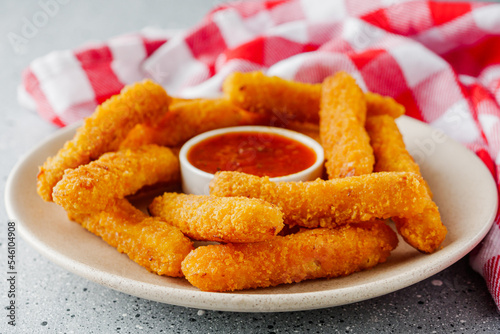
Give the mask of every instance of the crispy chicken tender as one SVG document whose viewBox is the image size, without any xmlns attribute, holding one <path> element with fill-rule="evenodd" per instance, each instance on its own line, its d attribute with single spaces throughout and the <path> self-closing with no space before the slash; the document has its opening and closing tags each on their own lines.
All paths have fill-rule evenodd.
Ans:
<svg viewBox="0 0 500 334">
<path fill-rule="evenodd" d="M 385 262 L 390 253 L 397 245 L 398 241 L 395 233 L 386 224 L 379 222 L 371 222 L 343 226 L 336 229 L 330 229 L 322 228 L 305 231 L 283 237 L 278 236 L 268 241 L 256 243 L 241 244 L 212 245 L 199 247 L 189 254 L 182 263 L 182 271 L 189 282 L 203 291 L 214 291 L 219 292 L 266 287 L 318 278 L 329 278 L 349 275 L 355 272 L 371 268 L 379 263 Z"/>
<path fill-rule="evenodd" d="M 377 158 L 374 169 L 376 172 L 383 171 L 403 171 L 412 172 L 420 174 L 420 169 L 418 165 L 407 151 L 403 138 L 394 120 L 390 117 L 385 115 L 368 117 L 365 126 L 370 138 L 372 147 Z"/>
<path fill-rule="evenodd" d="M 168 148 L 155 145 L 148 145 L 133 149 L 125 149 L 115 152 L 104 153 L 99 159 L 75 169 L 67 170 L 62 179 L 54 188 L 53 195 L 54 201 L 68 211 L 85 213 L 101 211 L 113 204 L 115 198 L 123 198 L 134 193 L 143 187 L 161 182 L 166 183 L 180 180 L 180 171 L 178 158 Z"/>
<path fill-rule="evenodd" d="M 77 131 L 73 139 L 65 144 L 54 157 L 49 157 L 40 169 L 37 182 L 37 192 L 45 201 L 52 201 L 52 189 L 62 177 L 66 169 L 75 168 L 96 159 L 104 153 L 117 150 L 121 142 L 127 134 L 136 124 L 146 122 L 161 117 L 167 110 L 171 99 L 162 87 L 151 81 L 147 80 L 140 83 L 125 87 L 120 94 L 112 97 L 98 107 L 92 115 L 86 119 L 84 123 Z"/>
<path fill-rule="evenodd" d="M 78 222 L 86 229 L 100 237 L 107 243 L 116 248 L 119 252 L 127 254 L 130 259 L 154 273 L 174 277 L 182 277 L 181 262 L 194 248 L 191 241 L 177 228 L 158 218 L 150 217 L 134 207 L 125 199 L 116 199 L 113 205 L 102 211 L 88 214 L 74 213 L 69 214 L 70 219 Z"/>
<path fill-rule="evenodd" d="M 325 166 L 329 179 L 367 174 L 373 172 L 374 158 L 369 136 L 366 132 L 364 125 L 366 117 L 366 104 L 365 97 L 362 91 L 357 85 L 355 79 L 345 72 L 339 72 L 333 76 L 325 79 L 322 86 L 320 113 L 320 136 L 325 155 Z"/>
<path fill-rule="evenodd" d="M 259 123 L 259 116 L 241 109 L 225 99 L 197 99 L 195 100 L 177 100 L 170 105 L 169 111 L 158 122 L 149 124 L 139 124 L 135 126 L 122 143 L 120 147 L 135 147 L 146 144 L 155 144 L 172 147 L 181 145 L 189 139 L 199 134 L 210 130 L 227 127 Z"/>
<path fill-rule="evenodd" d="M 290 81 L 274 76 L 267 76 L 260 72 L 254 72 L 244 73 L 236 72 L 229 75 L 225 80 L 223 84 L 223 92 L 225 97 L 234 104 L 246 110 L 270 116 L 276 116 L 281 119 L 292 121 L 301 121 L 306 122 L 310 121 L 317 122 L 318 120 L 319 102 L 321 91 L 318 86 Z"/>
<path fill-rule="evenodd" d="M 385 115 L 368 117 L 366 124 L 366 128 L 370 136 L 372 145 L 376 159 L 375 171 L 379 172 L 402 171 L 413 172 L 420 175 L 420 169 L 406 149 L 402 136 L 393 118 Z M 406 217 L 394 217 L 393 219 L 396 224 L 396 228 L 406 242 L 420 251 L 426 253 L 431 253 L 437 250 L 446 237 L 447 231 L 446 227 L 442 223 L 437 205 L 432 201 L 428 201 L 427 206 L 422 213 Z M 428 190 L 429 196 L 432 196 L 429 186 L 425 183 Z"/>
<path fill-rule="evenodd" d="M 308 182 L 271 182 L 268 177 L 260 177 L 238 172 L 218 172 L 210 184 L 210 194 L 214 196 L 242 196 L 252 198 L 260 198 L 278 206 L 284 214 L 285 224 L 296 225 L 312 228 L 317 227 L 333 227 L 344 224 L 370 220 L 376 218 L 386 219 L 397 216 L 407 217 L 416 214 L 421 213 L 431 200 L 426 189 L 421 176 L 413 173 L 392 172 L 367 174 L 365 175 L 334 179 L 325 181 L 320 179 Z"/>
<path fill-rule="evenodd" d="M 404 172 L 412 172 L 420 175 L 420 170 L 419 166 L 414 160 L 407 150 L 402 136 L 396 123 L 392 117 L 384 115 L 372 116 L 368 117 L 365 126 L 367 132 L 370 138 L 370 143 L 373 149 L 374 154 L 376 158 L 376 162 L 374 168 L 375 172 L 387 171 Z M 432 194 L 429 187 L 426 182 L 429 193 L 432 198 Z"/>
<path fill-rule="evenodd" d="M 195 240 L 200 240 L 238 243 L 264 241 L 272 238 L 280 232 L 283 227 L 283 213 L 275 206 L 262 200 L 242 197 L 216 197 L 200 195 L 192 195 L 172 193 L 167 193 L 154 199 L 149 208 L 150 213 L 181 229 L 184 234 Z"/>
<path fill-rule="evenodd" d="M 390 97 L 383 96 L 376 93 L 370 92 L 366 92 L 365 96 L 367 107 L 367 112 L 368 116 L 386 115 L 391 117 L 391 118 L 395 119 L 405 114 L 405 108 L 400 104 Z"/>
<path fill-rule="evenodd" d="M 236 72 L 229 75 L 225 80 L 223 84 L 223 90 L 224 96 L 234 104 L 246 110 L 269 116 L 274 116 L 280 119 L 284 124 L 291 121 L 319 123 L 319 114 L 321 94 L 322 89 L 321 84 L 316 84 L 302 83 L 284 79 L 274 76 L 267 76 L 261 72 L 252 72 L 244 73 Z M 384 112 L 393 117 L 398 117 L 404 113 L 404 107 L 391 98 L 382 96 L 375 93 L 366 93 L 367 109 L 367 114 Z M 383 104 L 383 108 L 378 107 Z"/>
<path fill-rule="evenodd" d="M 423 253 L 432 253 L 439 249 L 447 234 L 447 228 L 443 225 L 437 205 L 433 201 L 429 201 L 423 212 L 419 214 L 415 214 L 408 217 L 394 217 L 391 219 L 395 222 L 398 232 L 408 244 Z"/>
</svg>

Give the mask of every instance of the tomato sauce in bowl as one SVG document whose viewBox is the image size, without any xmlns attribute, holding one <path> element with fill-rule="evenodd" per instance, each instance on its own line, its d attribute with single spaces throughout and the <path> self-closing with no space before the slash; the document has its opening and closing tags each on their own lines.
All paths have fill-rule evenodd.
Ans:
<svg viewBox="0 0 500 334">
<path fill-rule="evenodd" d="M 195 167 L 203 171 L 214 174 L 219 171 L 237 171 L 259 176 L 279 177 L 297 173 L 312 166 L 316 160 L 316 154 L 313 149 L 296 140 L 273 133 L 245 132 L 237 132 L 223 134 L 205 139 L 192 147 L 187 154 L 188 161 Z"/>
<path fill-rule="evenodd" d="M 267 176 L 272 181 L 304 181 L 313 180 L 321 176 L 323 172 L 324 153 L 320 144 L 312 138 L 297 132 L 281 128 L 261 126 L 242 126 L 218 129 L 206 132 L 192 138 L 184 144 L 179 153 L 183 192 L 191 194 L 209 194 L 209 183 L 218 171 L 236 171 L 259 176 Z"/>
</svg>

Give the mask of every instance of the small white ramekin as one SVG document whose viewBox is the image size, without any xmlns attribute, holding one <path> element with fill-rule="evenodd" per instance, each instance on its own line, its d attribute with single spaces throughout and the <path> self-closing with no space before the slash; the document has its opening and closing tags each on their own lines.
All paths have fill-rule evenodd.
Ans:
<svg viewBox="0 0 500 334">
<path fill-rule="evenodd" d="M 313 165 L 306 169 L 296 173 L 279 177 L 270 178 L 270 180 L 275 182 L 282 181 L 306 181 L 313 180 L 322 176 L 324 159 L 324 152 L 322 146 L 315 140 L 307 136 L 297 132 L 280 128 L 264 126 L 240 126 L 218 129 L 206 132 L 192 138 L 183 145 L 179 155 L 182 178 L 182 191 L 188 194 L 209 195 L 209 184 L 215 175 L 201 170 L 195 167 L 188 161 L 187 156 L 190 149 L 195 145 L 206 139 L 228 133 L 242 132 L 249 133 L 247 132 L 276 134 L 298 141 L 314 150 L 316 156 L 316 160 Z"/>
</svg>

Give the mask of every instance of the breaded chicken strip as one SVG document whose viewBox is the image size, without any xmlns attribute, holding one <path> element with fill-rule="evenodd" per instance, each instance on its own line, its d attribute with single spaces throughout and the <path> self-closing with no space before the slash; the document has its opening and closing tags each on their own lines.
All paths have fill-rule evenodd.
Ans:
<svg viewBox="0 0 500 334">
<path fill-rule="evenodd" d="M 355 272 L 371 268 L 380 263 L 385 262 L 390 253 L 397 245 L 398 241 L 395 233 L 386 224 L 379 222 L 371 222 L 348 225 L 333 229 L 320 228 L 301 232 L 283 237 L 278 236 L 268 241 L 246 244 L 211 245 L 199 247 L 189 254 L 182 263 L 182 271 L 189 282 L 203 291 L 210 291 L 221 292 L 266 287 L 318 278 L 329 278 L 349 275 Z"/>
<path fill-rule="evenodd" d="M 241 109 L 225 99 L 197 99 L 195 100 L 177 100 L 170 105 L 169 110 L 158 122 L 150 124 L 139 124 L 135 126 L 119 147 L 135 147 L 146 144 L 155 144 L 172 147 L 179 146 L 191 138 L 199 134 L 211 130 L 226 127 L 253 124 L 259 124 L 259 116 Z"/>
<path fill-rule="evenodd" d="M 312 228 L 317 227 L 333 227 L 344 224 L 371 220 L 375 218 L 385 219 L 396 216 L 405 217 L 416 214 L 421 213 L 431 200 L 420 175 L 412 173 L 398 173 L 394 172 L 378 173 L 336 179 L 325 181 L 320 179 L 308 182 L 271 182 L 268 177 L 259 177 L 237 172 L 218 172 L 210 184 L 210 194 L 214 196 L 240 196 L 262 199 L 278 206 L 284 214 L 285 224 L 296 225 Z"/>
<path fill-rule="evenodd" d="M 147 80 L 140 83 L 125 87 L 120 94 L 112 97 L 99 106 L 93 114 L 85 120 L 83 125 L 78 129 L 73 139 L 65 144 L 54 157 L 48 158 L 39 171 L 37 185 L 38 194 L 46 201 L 52 201 L 52 189 L 62 177 L 66 169 L 75 168 L 96 159 L 104 153 L 117 150 L 119 145 L 129 132 L 136 124 L 150 121 L 160 117 L 167 111 L 171 99 L 162 87 L 151 81 Z"/>
<path fill-rule="evenodd" d="M 366 128 L 369 134 L 376 159 L 375 171 L 380 172 L 401 171 L 412 172 L 420 174 L 420 169 L 406 149 L 402 136 L 394 120 L 390 117 L 385 115 L 368 117 L 366 124 Z M 427 253 L 431 253 L 437 250 L 444 240 L 448 231 L 442 222 L 437 205 L 432 201 L 428 201 L 428 204 L 422 213 L 417 214 L 403 218 L 394 216 L 393 220 L 396 224 L 397 229 L 406 242 L 422 252 Z M 429 186 L 426 184 L 429 195 L 432 196 Z"/>
<path fill-rule="evenodd" d="M 365 126 L 370 138 L 372 147 L 377 158 L 374 171 L 409 171 L 420 174 L 420 168 L 408 152 L 402 136 L 395 122 L 391 117 L 384 115 L 368 117 Z"/>
<path fill-rule="evenodd" d="M 267 76 L 260 72 L 256 72 L 242 73 L 236 72 L 231 74 L 224 80 L 223 87 L 224 96 L 234 104 L 248 111 L 262 114 L 268 116 L 275 116 L 285 121 L 318 122 L 319 101 L 321 92 L 320 86 L 290 81 L 274 76 Z"/>
<path fill-rule="evenodd" d="M 287 80 L 274 76 L 268 76 L 260 72 L 252 72 L 244 73 L 236 72 L 229 75 L 223 83 L 223 92 L 225 97 L 234 104 L 246 110 L 264 115 L 277 117 L 285 124 L 292 121 L 318 123 L 321 94 L 321 84 L 314 84 L 304 83 Z M 393 99 L 389 97 L 384 97 L 375 93 L 365 93 L 368 115 L 383 112 L 395 118 L 401 116 L 404 112 L 404 108 Z M 378 107 L 383 104 L 383 109 Z"/>
<path fill-rule="evenodd" d="M 366 117 L 366 103 L 364 94 L 356 83 L 355 79 L 345 72 L 338 72 L 333 76 L 326 78 L 322 85 L 322 90 L 320 110 L 320 136 L 325 155 L 325 166 L 329 179 L 367 174 L 373 172 L 374 158 L 369 136 L 366 132 L 364 125 Z"/>
<path fill-rule="evenodd" d="M 367 115 L 370 116 L 385 115 L 389 116 L 394 119 L 395 119 L 405 114 L 405 108 L 400 104 L 390 97 L 383 96 L 376 93 L 370 92 L 366 92 L 365 95 L 367 106 Z"/>
<path fill-rule="evenodd" d="M 133 149 L 125 149 L 115 152 L 104 153 L 99 159 L 75 169 L 67 170 L 62 179 L 54 188 L 53 195 L 54 201 L 70 212 L 78 212 L 82 213 L 97 212 L 105 209 L 114 202 L 114 198 L 123 198 L 134 193 L 143 187 L 161 182 L 166 183 L 180 180 L 180 171 L 178 158 L 168 148 L 155 145 L 148 145 Z"/>
<path fill-rule="evenodd" d="M 150 271 L 158 274 L 174 277 L 182 277 L 181 264 L 183 260 L 193 248 L 192 242 L 177 228 L 158 218 L 149 217 L 134 207 L 125 199 L 118 199 L 104 211 L 87 214 L 70 213 L 69 217 L 91 232 L 102 238 L 107 243 L 116 248 L 119 252 L 127 254 L 129 258 Z"/>
<path fill-rule="evenodd" d="M 395 222 L 398 232 L 409 245 L 424 253 L 432 253 L 439 249 L 447 234 L 447 228 L 443 225 L 437 205 L 433 201 L 429 201 L 423 212 L 419 214 L 415 214 L 408 217 L 394 217 L 391 219 Z"/>
<path fill-rule="evenodd" d="M 374 168 L 375 172 L 389 171 L 402 172 L 412 172 L 420 175 L 420 167 L 414 160 L 407 150 L 403 138 L 395 121 L 392 117 L 385 115 L 371 116 L 367 118 L 365 125 L 366 130 L 370 138 L 370 142 L 374 153 L 376 162 Z M 432 196 L 430 189 L 426 183 L 430 195 Z"/>
<path fill-rule="evenodd" d="M 199 195 L 192 195 L 172 193 L 166 193 L 163 195 L 155 198 L 149 207 L 149 211 L 153 216 L 157 216 L 180 229 L 186 235 L 195 240 L 241 243 L 246 242 L 256 242 L 271 239 L 280 232 L 283 227 L 283 213 L 275 206 L 262 200 L 239 197 L 218 197 Z"/>
</svg>

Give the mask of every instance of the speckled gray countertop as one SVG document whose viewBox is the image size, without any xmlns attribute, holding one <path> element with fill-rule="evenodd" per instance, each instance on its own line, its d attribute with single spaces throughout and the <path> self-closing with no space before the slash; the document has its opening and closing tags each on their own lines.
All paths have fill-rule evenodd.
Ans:
<svg viewBox="0 0 500 334">
<path fill-rule="evenodd" d="M 8 303 L 7 260 L 7 225 L 9 218 L 3 207 L 0 211 L 0 298 L 3 312 L 0 317 L 0 333 L 287 333 L 496 333 L 500 332 L 500 317 L 482 278 L 469 267 L 467 257 L 443 271 L 417 284 L 378 298 L 343 306 L 310 311 L 283 313 L 235 313 L 201 310 L 163 304 L 138 298 L 103 287 L 73 274 L 48 261 L 23 240 L 17 238 L 17 284 L 16 289 L 17 327 L 8 326 L 5 307 Z M 14 164 L 30 149 L 58 129 L 34 113 L 19 106 L 16 100 L 16 88 L 20 81 L 21 70 L 32 60 L 53 50 L 73 48 L 89 40 L 102 40 L 127 32 L 136 31 L 146 26 L 155 26 L 163 28 L 185 28 L 194 25 L 213 6 L 220 2 L 216 0 L 113 1 L 86 1 L 70 0 L 29 40 L 25 54 L 16 54 L 6 38 L 8 32 L 19 32 L 24 20 L 41 9 L 38 1 L 25 2 L 7 0 L 0 2 L 0 58 L 2 66 L 0 78 L 1 113 L 0 132 L 0 183 L 2 202 L 6 180 Z"/>
</svg>

